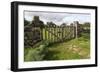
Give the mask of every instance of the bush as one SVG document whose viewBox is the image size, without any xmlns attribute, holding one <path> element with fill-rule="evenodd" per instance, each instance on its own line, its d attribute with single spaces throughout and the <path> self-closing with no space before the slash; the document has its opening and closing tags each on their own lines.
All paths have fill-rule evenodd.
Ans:
<svg viewBox="0 0 100 73">
<path fill-rule="evenodd" d="M 90 34 L 88 33 L 82 33 L 81 36 L 86 39 L 90 39 Z"/>
<path fill-rule="evenodd" d="M 48 44 L 47 42 L 43 42 L 40 46 L 36 48 L 32 48 L 29 50 L 28 50 L 27 54 L 25 53 L 24 57 L 25 55 L 25 61 L 39 61 L 43 60 L 44 56 L 45 56 L 47 51 L 49 51 L 45 48 L 49 45 Z M 26 51 L 27 51 L 27 50 L 26 49 Z"/>
</svg>

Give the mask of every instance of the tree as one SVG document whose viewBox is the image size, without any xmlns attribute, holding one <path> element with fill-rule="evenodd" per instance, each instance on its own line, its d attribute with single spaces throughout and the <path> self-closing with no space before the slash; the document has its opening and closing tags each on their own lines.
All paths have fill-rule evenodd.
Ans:
<svg viewBox="0 0 100 73">
<path fill-rule="evenodd" d="M 39 16 L 34 16 L 31 24 L 33 27 L 43 27 L 44 25 L 43 20 L 42 22 L 39 18 Z"/>
<path fill-rule="evenodd" d="M 82 25 L 84 25 L 84 27 L 90 27 L 90 23 L 88 22 L 86 22 Z"/>
<path fill-rule="evenodd" d="M 47 25 L 50 26 L 55 26 L 56 24 L 52 22 L 47 22 Z"/>
<path fill-rule="evenodd" d="M 24 26 L 28 25 L 30 22 L 24 18 Z"/>
<path fill-rule="evenodd" d="M 62 23 L 61 26 L 62 27 L 66 27 L 66 23 Z"/>
</svg>

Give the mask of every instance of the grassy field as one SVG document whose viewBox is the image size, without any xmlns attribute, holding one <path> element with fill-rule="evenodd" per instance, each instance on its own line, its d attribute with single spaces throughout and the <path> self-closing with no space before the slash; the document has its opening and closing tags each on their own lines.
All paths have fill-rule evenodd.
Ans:
<svg viewBox="0 0 100 73">
<path fill-rule="evenodd" d="M 83 59 L 90 58 L 90 46 L 89 48 L 90 44 L 89 40 L 87 40 L 82 37 L 79 37 L 81 38 L 71 40 L 66 42 L 55 44 L 48 47 L 47 46 L 48 51 L 45 57 L 43 58 L 46 60 L 63 60 L 78 59 Z"/>
<path fill-rule="evenodd" d="M 33 48 L 25 48 L 24 53 L 24 61 L 36 61 L 51 60 L 64 60 L 79 59 L 85 59 L 90 58 L 90 41 L 89 34 L 85 34 L 87 33 L 83 34 L 82 35 L 82 36 L 76 39 L 68 40 L 70 41 L 66 40 L 63 42 L 58 43 L 50 44 L 46 41 L 41 41 L 39 44 L 38 42 L 38 46 Z"/>
</svg>

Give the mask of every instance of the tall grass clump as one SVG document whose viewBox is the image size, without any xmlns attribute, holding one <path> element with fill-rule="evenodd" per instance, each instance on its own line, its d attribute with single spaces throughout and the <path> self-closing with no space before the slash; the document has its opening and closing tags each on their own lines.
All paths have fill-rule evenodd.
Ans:
<svg viewBox="0 0 100 73">
<path fill-rule="evenodd" d="M 29 48 L 24 50 L 26 50 L 24 56 L 25 56 L 24 59 L 26 61 L 39 61 L 43 60 L 44 56 L 45 56 L 47 51 L 49 51 L 45 48 L 49 45 L 48 42 L 43 41 L 42 44 L 41 43 L 38 47 L 34 48 Z"/>
</svg>

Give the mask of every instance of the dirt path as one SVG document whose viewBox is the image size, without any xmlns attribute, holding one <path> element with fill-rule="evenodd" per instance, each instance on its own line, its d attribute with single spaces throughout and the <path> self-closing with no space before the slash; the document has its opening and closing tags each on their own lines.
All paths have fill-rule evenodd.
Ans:
<svg viewBox="0 0 100 73">
<path fill-rule="evenodd" d="M 74 53 L 78 53 L 78 55 L 79 55 L 83 58 L 90 58 L 90 55 L 86 53 L 88 52 L 84 51 L 84 48 L 81 48 L 75 45 L 71 45 L 69 49 L 69 51 L 72 51 Z"/>
</svg>

